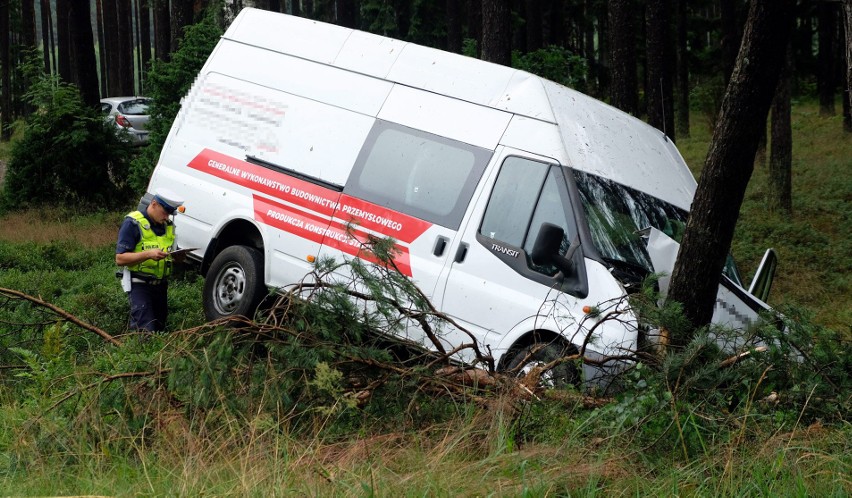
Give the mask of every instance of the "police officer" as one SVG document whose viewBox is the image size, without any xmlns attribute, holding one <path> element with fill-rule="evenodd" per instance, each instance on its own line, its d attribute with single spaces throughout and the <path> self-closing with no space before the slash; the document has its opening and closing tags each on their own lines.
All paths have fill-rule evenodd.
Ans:
<svg viewBox="0 0 852 498">
<path fill-rule="evenodd" d="M 135 211 L 128 214 L 119 229 L 115 260 L 117 265 L 125 267 L 124 274 L 125 292 L 129 279 L 130 328 L 151 332 L 164 330 L 168 312 L 167 303 L 168 277 L 172 270 L 173 258 L 169 254 L 175 240 L 174 226 L 170 218 L 183 203 L 182 199 L 174 192 L 166 188 L 159 188 L 144 211 Z"/>
</svg>

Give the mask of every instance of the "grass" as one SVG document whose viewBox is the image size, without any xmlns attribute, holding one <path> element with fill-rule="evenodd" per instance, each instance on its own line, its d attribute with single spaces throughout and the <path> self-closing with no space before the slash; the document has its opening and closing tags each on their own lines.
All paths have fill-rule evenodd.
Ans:
<svg viewBox="0 0 852 498">
<path fill-rule="evenodd" d="M 251 426 L 248 433 L 236 434 L 225 431 L 198 437 L 177 419 L 157 421 L 158 429 L 171 434 L 150 446 L 139 440 L 131 454 L 111 455 L 92 447 L 85 452 L 61 454 L 34 465 L 21 466 L 36 471 L 12 471 L 0 476 L 0 488 L 15 495 L 56 495 L 93 494 L 117 496 L 139 495 L 290 496 L 506 496 L 846 496 L 852 489 L 848 479 L 850 467 L 850 427 L 830 430 L 817 426 L 792 433 L 759 434 L 751 442 L 711 448 L 706 455 L 687 461 L 676 458 L 649 458 L 638 448 L 630 448 L 616 433 L 607 441 L 584 441 L 574 437 L 557 444 L 529 444 L 510 452 L 488 440 L 494 420 L 486 415 L 414 433 L 396 433 L 331 442 L 265 429 L 262 419 Z"/>
<path fill-rule="evenodd" d="M 118 229 L 125 213 L 92 213 L 86 214 L 74 213 L 71 209 L 45 208 L 9 213 L 0 218 L 0 240 L 15 243 L 26 243 L 47 244 L 57 241 L 73 241 L 91 247 L 102 247 L 116 242 Z"/>
<path fill-rule="evenodd" d="M 819 421 L 800 422 L 799 414 L 764 408 L 717 415 L 721 422 L 694 410 L 703 439 L 684 454 L 672 430 L 652 434 L 648 428 L 660 423 L 670 428 L 673 418 L 667 405 L 630 426 L 613 420 L 619 409 L 639 409 L 627 401 L 608 409 L 583 409 L 545 400 L 517 420 L 504 416 L 499 398 L 488 411 L 461 404 L 451 407 L 454 415 L 439 422 L 419 424 L 425 406 L 405 406 L 399 426 L 373 424 L 367 415 L 349 431 L 324 432 L 321 428 L 336 421 L 318 417 L 316 428 L 297 427 L 289 413 L 270 414 L 259 410 L 234 415 L 218 403 L 194 412 L 174 405 L 153 409 L 155 384 L 143 382 L 101 386 L 52 409 L 57 398 L 90 382 L 101 365 L 113 363 L 129 370 L 150 367 L 150 357 L 163 347 L 156 341 L 115 348 L 104 348 L 87 333 L 70 329 L 58 338 L 63 347 L 50 349 L 47 334 L 22 344 L 14 339 L 41 329 L 27 304 L 4 300 L 0 308 L 13 310 L 0 317 L 0 351 L 11 344 L 41 353 L 39 367 L 26 370 L 0 364 L 0 495 L 406 496 L 849 496 L 852 492 L 852 427 L 848 421 L 823 426 Z M 794 106 L 794 214 L 789 218 L 765 211 L 765 167 L 757 167 L 744 204 L 733 249 L 747 280 L 765 247 L 776 247 L 782 259 L 770 303 L 801 305 L 814 312 L 817 322 L 847 332 L 850 325 L 849 248 L 852 139 L 843 133 L 839 118 L 820 118 L 816 104 L 804 102 Z M 113 247 L 123 213 L 74 213 L 69 209 L 45 209 L 0 216 L 0 287 L 17 289 L 56 304 L 117 336 L 126 333 L 127 302 L 114 276 Z M 181 274 L 171 290 L 170 330 L 183 329 L 202 323 L 199 279 Z M 678 143 L 689 164 L 698 172 L 707 149 L 708 132 L 693 126 L 693 136 Z M 24 384 L 17 375 L 30 375 Z"/>
</svg>

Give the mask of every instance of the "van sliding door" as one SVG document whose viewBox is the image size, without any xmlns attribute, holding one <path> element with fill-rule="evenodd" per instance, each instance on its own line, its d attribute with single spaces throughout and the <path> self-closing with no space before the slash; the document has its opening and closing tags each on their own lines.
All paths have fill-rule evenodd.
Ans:
<svg viewBox="0 0 852 498">
<path fill-rule="evenodd" d="M 358 157 L 335 210 L 330 226 L 322 243 L 321 255 L 341 261 L 353 257 L 376 261 L 369 252 L 369 237 L 392 238 L 396 243 L 393 262 L 400 272 L 410 277 L 426 296 L 432 298 L 438 277 L 448 263 L 451 245 L 455 244 L 460 224 L 492 153 L 486 149 L 382 120 L 377 120 Z M 409 337 L 414 340 L 422 340 L 417 327 L 412 327 Z"/>
</svg>

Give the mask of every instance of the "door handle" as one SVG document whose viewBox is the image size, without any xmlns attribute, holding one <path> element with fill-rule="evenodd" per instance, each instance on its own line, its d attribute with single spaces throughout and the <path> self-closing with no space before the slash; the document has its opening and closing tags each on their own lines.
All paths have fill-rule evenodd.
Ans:
<svg viewBox="0 0 852 498">
<path fill-rule="evenodd" d="M 446 248 L 449 239 L 443 236 L 438 236 L 433 249 L 433 254 L 438 257 L 442 256 Z"/>
<path fill-rule="evenodd" d="M 460 263 L 464 261 L 468 248 L 468 243 L 460 243 L 455 255 L 454 262 L 456 263 Z"/>
</svg>

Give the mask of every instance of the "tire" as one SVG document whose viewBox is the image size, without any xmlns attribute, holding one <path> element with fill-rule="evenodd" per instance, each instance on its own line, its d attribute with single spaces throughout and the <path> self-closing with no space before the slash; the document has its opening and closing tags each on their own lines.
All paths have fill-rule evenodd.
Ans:
<svg viewBox="0 0 852 498">
<path fill-rule="evenodd" d="M 505 370 L 510 371 L 516 369 L 529 356 L 528 362 L 518 370 L 518 376 L 523 376 L 534 367 L 544 365 L 564 356 L 576 354 L 577 350 L 572 346 L 557 342 L 548 343 L 534 343 L 521 348 L 511 350 L 507 353 L 510 359 L 506 366 Z M 549 371 L 542 373 L 539 384 L 540 387 L 549 387 L 564 388 L 572 386 L 579 387 L 581 378 L 578 366 L 569 361 L 557 365 Z"/>
<path fill-rule="evenodd" d="M 264 281 L 264 266 L 263 255 L 257 249 L 240 245 L 228 247 L 216 256 L 206 276 L 203 292 L 203 306 L 206 319 L 212 321 L 221 318 L 241 315 L 252 319 L 258 306 L 268 294 Z"/>
</svg>

